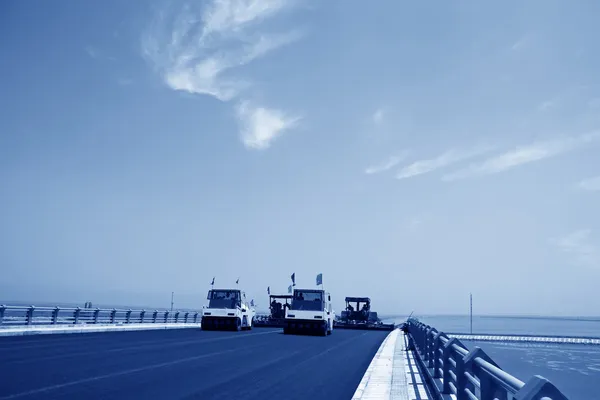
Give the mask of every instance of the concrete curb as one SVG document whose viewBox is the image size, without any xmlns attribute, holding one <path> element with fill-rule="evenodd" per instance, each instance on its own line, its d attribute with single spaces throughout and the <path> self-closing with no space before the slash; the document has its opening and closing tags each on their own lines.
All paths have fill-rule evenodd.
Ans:
<svg viewBox="0 0 600 400">
<path fill-rule="evenodd" d="M 361 381 L 352 398 L 353 400 L 364 399 L 407 399 L 406 384 L 399 384 L 393 385 L 394 372 L 395 373 L 405 379 L 403 371 L 399 374 L 394 369 L 396 343 L 400 332 L 399 328 L 389 333 L 380 346 L 367 369 Z M 402 362 L 400 366 L 404 367 Z"/>
<path fill-rule="evenodd" d="M 0 337 L 7 336 L 20 336 L 37 335 L 60 334 L 78 334 L 87 333 L 110 332 L 128 331 L 151 330 L 186 329 L 195 328 L 200 329 L 201 323 L 182 323 L 160 324 L 135 324 L 103 325 L 81 326 L 74 325 L 50 327 L 44 326 L 37 326 L 0 328 Z"/>
</svg>

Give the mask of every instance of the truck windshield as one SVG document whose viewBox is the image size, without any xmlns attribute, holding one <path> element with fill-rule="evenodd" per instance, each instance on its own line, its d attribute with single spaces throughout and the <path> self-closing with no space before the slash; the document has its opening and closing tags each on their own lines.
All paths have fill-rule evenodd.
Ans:
<svg viewBox="0 0 600 400">
<path fill-rule="evenodd" d="M 323 311 L 324 307 L 322 294 L 323 293 L 319 292 L 295 291 L 293 299 L 292 298 L 291 309 L 294 310 Z"/>
<path fill-rule="evenodd" d="M 241 299 L 239 291 L 229 290 L 211 290 L 209 293 L 209 308 L 236 308 L 236 306 L 241 306 Z"/>
</svg>

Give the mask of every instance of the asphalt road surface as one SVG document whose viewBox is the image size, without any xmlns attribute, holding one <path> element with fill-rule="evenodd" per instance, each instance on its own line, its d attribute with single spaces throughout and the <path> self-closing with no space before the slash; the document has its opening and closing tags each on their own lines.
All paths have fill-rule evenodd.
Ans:
<svg viewBox="0 0 600 400">
<path fill-rule="evenodd" d="M 256 328 L 251 331 L 235 332 L 208 332 L 195 329 L 6 337 L 0 337 L 0 399 L 211 399 L 215 398 L 260 399 L 350 399 L 357 387 L 372 358 L 388 332 L 343 330 L 334 330 L 332 335 L 328 337 L 283 335 L 280 329 Z"/>
</svg>

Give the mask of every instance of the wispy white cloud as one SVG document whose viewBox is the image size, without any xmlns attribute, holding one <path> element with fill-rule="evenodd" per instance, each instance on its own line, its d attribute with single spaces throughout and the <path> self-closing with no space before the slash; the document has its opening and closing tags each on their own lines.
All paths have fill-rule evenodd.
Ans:
<svg viewBox="0 0 600 400">
<path fill-rule="evenodd" d="M 370 166 L 365 169 L 365 174 L 374 174 L 384 172 L 394 167 L 398 164 L 404 159 L 405 159 L 409 152 L 405 151 L 398 154 L 390 157 L 386 160 L 382 162 Z"/>
<path fill-rule="evenodd" d="M 458 162 L 482 155 L 492 150 L 494 147 L 485 145 L 464 150 L 452 149 L 447 151 L 435 158 L 431 159 L 420 160 L 404 167 L 400 170 L 396 176 L 397 179 L 404 179 L 417 176 L 437 170 Z"/>
<path fill-rule="evenodd" d="M 531 44 L 532 40 L 532 36 L 530 35 L 524 35 L 524 36 L 520 38 L 511 46 L 511 50 L 516 51 L 524 50 L 525 49 Z"/>
<path fill-rule="evenodd" d="M 600 259 L 597 248 L 593 243 L 591 236 L 592 231 L 589 229 L 583 229 L 572 232 L 561 238 L 551 240 L 560 250 L 572 256 L 577 264 L 596 267 L 600 266 Z"/>
<path fill-rule="evenodd" d="M 202 36 L 205 37 L 212 34 L 234 34 L 254 22 L 258 22 L 272 16 L 283 9 L 286 4 L 286 0 L 216 0 L 206 8 L 205 12 L 202 16 L 203 25 Z"/>
<path fill-rule="evenodd" d="M 209 95 L 223 101 L 231 100 L 251 85 L 248 80 L 231 76 L 232 71 L 249 63 L 280 47 L 299 39 L 302 33 L 292 30 L 284 33 L 268 34 L 259 32 L 256 25 L 260 22 L 273 17 L 290 5 L 282 0 L 215 0 L 199 11 L 189 6 L 184 8 L 174 21 L 170 32 L 164 32 L 165 19 L 150 29 L 144 36 L 142 42 L 142 53 L 155 65 L 167 85 L 174 90 L 186 91 L 192 93 Z"/>
<path fill-rule="evenodd" d="M 569 137 L 535 143 L 523 146 L 519 146 L 514 149 L 486 160 L 480 164 L 473 164 L 466 168 L 443 176 L 443 181 L 450 181 L 502 172 L 521 165 L 553 157 L 579 148 L 600 138 L 600 132 L 592 132 L 576 137 Z"/>
<path fill-rule="evenodd" d="M 554 98 L 554 100 L 547 100 L 543 102 L 538 106 L 538 110 L 544 112 L 556 107 L 557 106 L 557 102 Z"/>
<path fill-rule="evenodd" d="M 280 110 L 267 108 L 253 105 L 248 102 L 243 102 L 238 105 L 237 111 L 237 115 L 241 128 L 241 139 L 246 147 L 260 150 L 269 148 L 272 142 L 277 138 L 285 131 L 295 127 L 301 118 L 298 116 L 288 115 Z"/>
<path fill-rule="evenodd" d="M 384 111 L 381 107 L 380 109 L 376 110 L 373 115 L 372 118 L 374 124 L 379 125 L 383 122 L 384 116 Z"/>
<path fill-rule="evenodd" d="M 92 58 L 95 59 L 99 58 L 99 53 L 94 47 L 90 46 L 86 46 L 84 50 L 85 50 L 88 55 Z"/>
<path fill-rule="evenodd" d="M 159 19 L 142 38 L 142 52 L 162 77 L 166 85 L 174 90 L 211 96 L 225 102 L 241 97 L 252 85 L 251 79 L 234 75 L 241 67 L 303 37 L 302 32 L 292 29 L 282 33 L 265 33 L 258 30 L 260 23 L 279 14 L 293 6 L 295 2 L 283 0 L 214 0 L 198 10 L 197 5 L 187 6 L 169 23 L 164 13 L 159 15 Z M 269 147 L 272 140 L 285 130 L 295 126 L 298 117 L 289 117 L 282 111 L 251 105 L 247 100 L 241 100 L 237 113 L 242 127 L 241 136 L 245 145 L 250 148 L 260 149 Z"/>
<path fill-rule="evenodd" d="M 244 45 L 239 49 L 231 51 L 218 51 L 205 58 L 200 58 L 187 52 L 179 56 L 174 64 L 169 67 L 164 73 L 165 82 L 174 90 L 180 90 L 192 93 L 211 95 L 222 101 L 228 101 L 239 95 L 242 91 L 250 87 L 250 82 L 244 79 L 223 76 L 230 70 L 245 65 L 277 48 L 290 43 L 300 37 L 299 33 L 293 32 L 288 34 L 278 35 L 262 35 L 252 43 Z"/>
<path fill-rule="evenodd" d="M 596 176 L 598 177 L 588 178 L 590 179 L 585 179 L 579 182 L 577 186 L 581 189 L 589 191 L 600 191 L 600 176 Z"/>
<path fill-rule="evenodd" d="M 431 215 L 428 213 L 421 213 L 410 218 L 408 222 L 408 228 L 413 231 L 417 230 L 418 229 L 424 225 L 422 224 L 424 224 L 431 219 Z"/>
</svg>

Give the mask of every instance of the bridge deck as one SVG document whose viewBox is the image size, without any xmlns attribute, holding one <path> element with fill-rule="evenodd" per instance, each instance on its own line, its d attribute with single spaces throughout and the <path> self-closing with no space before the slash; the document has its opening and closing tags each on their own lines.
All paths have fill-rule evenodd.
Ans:
<svg viewBox="0 0 600 400">
<path fill-rule="evenodd" d="M 350 399 L 381 343 L 389 332 L 337 330 L 329 337 L 297 336 L 282 335 L 281 329 L 262 328 L 244 332 L 207 332 L 194 329 L 174 330 L 91 333 L 83 335 L 50 335 L 7 337 L 0 338 L 0 399 L 52 399 L 71 398 L 91 399 L 100 398 L 123 399 L 210 399 L 214 398 L 275 399 Z"/>
</svg>

